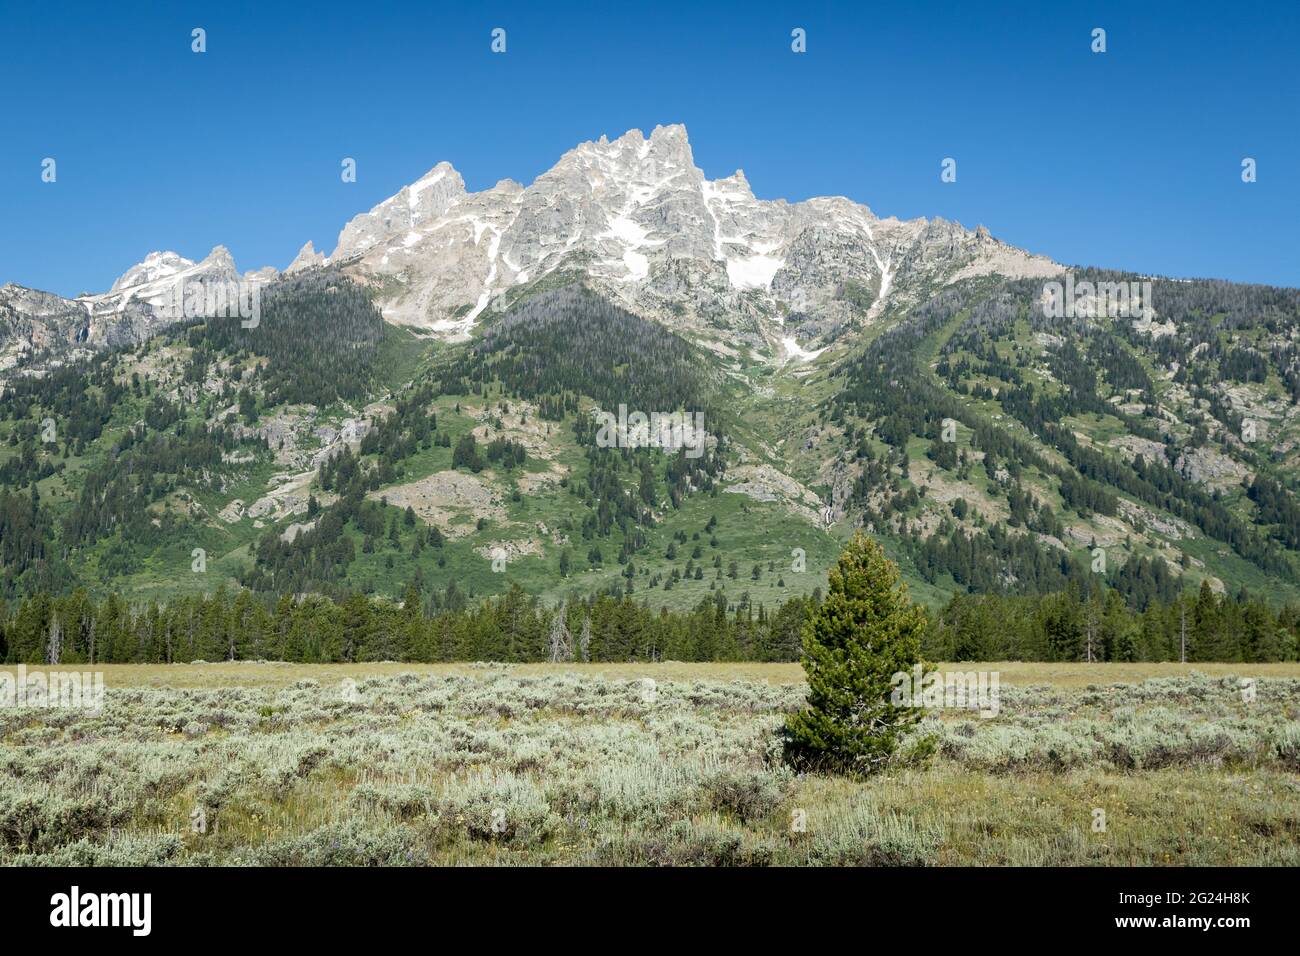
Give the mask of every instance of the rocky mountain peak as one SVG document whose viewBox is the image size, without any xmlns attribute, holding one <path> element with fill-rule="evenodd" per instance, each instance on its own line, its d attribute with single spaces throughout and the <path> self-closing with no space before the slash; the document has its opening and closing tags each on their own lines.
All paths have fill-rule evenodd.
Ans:
<svg viewBox="0 0 1300 956">
<path fill-rule="evenodd" d="M 324 255 L 315 251 L 313 242 L 309 240 L 299 251 L 289 266 L 285 268 L 285 273 L 292 273 L 323 264 L 326 260 Z"/>
<path fill-rule="evenodd" d="M 465 193 L 459 175 L 445 163 L 346 226 L 332 261 L 389 291 L 380 305 L 389 321 L 424 327 L 457 339 L 468 335 L 486 308 L 498 308 L 529 283 L 559 269 L 583 271 L 592 286 L 630 310 L 675 326 L 713 331 L 721 324 L 740 331 L 754 345 L 780 354 L 785 315 L 797 311 L 803 337 L 833 336 L 852 325 L 856 310 L 870 309 L 858 318 L 875 319 L 891 301 L 903 306 L 935 285 L 968 273 L 1054 274 L 1060 267 L 943 220 L 879 220 L 868 207 L 840 196 L 792 203 L 757 199 L 743 171 L 712 181 L 696 166 L 685 126 L 657 125 L 647 137 L 639 128 L 577 145 L 527 187 L 507 182 L 480 193 Z M 846 286 L 870 292 L 845 297 Z"/>
<path fill-rule="evenodd" d="M 194 266 L 194 262 L 172 251 L 156 251 L 150 253 L 139 263 L 129 269 L 115 281 L 109 292 L 115 292 L 152 282 L 171 276 Z"/>
<path fill-rule="evenodd" d="M 218 270 L 224 272 L 237 273 L 237 271 L 233 257 L 225 246 L 220 244 L 214 247 L 209 254 L 198 264 L 200 269 L 209 270 Z"/>
<path fill-rule="evenodd" d="M 443 161 L 413 183 L 402 188 L 398 193 L 350 221 L 342 231 L 331 259 L 340 260 L 363 254 L 376 245 L 392 239 L 401 240 L 410 235 L 415 228 L 437 220 L 466 195 L 463 179 L 450 163 Z"/>
</svg>

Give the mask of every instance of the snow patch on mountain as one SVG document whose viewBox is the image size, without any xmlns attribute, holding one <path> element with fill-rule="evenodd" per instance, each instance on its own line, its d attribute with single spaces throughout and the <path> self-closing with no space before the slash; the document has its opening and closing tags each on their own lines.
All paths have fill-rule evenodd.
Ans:
<svg viewBox="0 0 1300 956">
<path fill-rule="evenodd" d="M 172 277 L 195 266 L 194 262 L 174 252 L 168 251 L 156 251 L 148 254 L 144 260 L 126 271 L 111 287 L 110 293 L 149 284 Z"/>
<path fill-rule="evenodd" d="M 753 346 L 769 349 L 783 337 L 775 334 L 788 311 L 801 313 L 801 333 L 833 336 L 855 320 L 875 321 L 888 309 L 914 304 L 935 285 L 992 272 L 1010 275 L 1056 274 L 1061 267 L 945 221 L 880 219 L 867 207 L 840 196 L 796 202 L 757 200 L 742 170 L 712 181 L 695 165 L 684 126 L 658 126 L 647 136 L 638 130 L 577 145 L 527 187 L 507 180 L 484 192 L 466 193 L 460 175 L 446 162 L 346 226 L 330 260 L 384 291 L 379 304 L 386 318 L 458 339 L 467 336 L 497 296 L 559 270 L 581 272 L 596 290 L 640 314 L 685 329 L 724 326 Z"/>
</svg>

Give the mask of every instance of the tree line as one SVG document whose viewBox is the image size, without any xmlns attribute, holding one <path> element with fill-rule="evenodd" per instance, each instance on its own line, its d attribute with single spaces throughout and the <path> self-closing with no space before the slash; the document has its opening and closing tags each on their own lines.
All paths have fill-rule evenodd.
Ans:
<svg viewBox="0 0 1300 956">
<path fill-rule="evenodd" d="M 426 591 L 412 580 L 400 602 L 354 594 L 335 600 L 322 595 L 273 597 L 242 589 L 158 601 L 129 602 L 114 593 L 97 602 L 82 589 L 60 598 L 43 592 L 0 606 L 0 653 L 9 664 L 158 663 L 265 659 L 309 663 L 382 661 L 433 662 L 487 660 L 509 662 L 574 661 L 797 661 L 806 623 L 822 606 L 821 589 L 768 609 L 743 595 L 732 602 L 720 591 L 688 610 L 656 609 L 625 595 L 576 596 L 551 607 L 516 586 L 502 595 L 471 602 L 454 585 Z M 1246 592 L 1219 596 L 1207 585 L 1169 601 L 1154 601 L 1136 615 L 1113 588 L 1072 586 L 1050 595 L 957 595 L 937 613 L 927 614 L 922 646 L 928 660 L 959 660 L 1265 662 L 1300 658 L 1300 607 L 1274 607 Z"/>
</svg>

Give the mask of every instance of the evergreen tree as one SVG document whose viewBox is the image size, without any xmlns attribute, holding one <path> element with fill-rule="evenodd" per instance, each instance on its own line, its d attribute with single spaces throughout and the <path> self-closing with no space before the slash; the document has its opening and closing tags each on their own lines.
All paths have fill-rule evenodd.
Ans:
<svg viewBox="0 0 1300 956">
<path fill-rule="evenodd" d="M 910 673 L 920 661 L 920 640 L 927 624 L 924 609 L 911 603 L 897 566 L 886 557 L 882 548 L 859 531 L 847 546 L 829 575 L 829 593 L 803 627 L 803 664 L 809 685 L 807 709 L 788 718 L 783 733 L 786 757 L 797 768 L 864 774 L 881 768 L 891 758 L 904 734 L 921 716 L 920 708 L 900 706 L 891 699 L 895 673 Z"/>
</svg>

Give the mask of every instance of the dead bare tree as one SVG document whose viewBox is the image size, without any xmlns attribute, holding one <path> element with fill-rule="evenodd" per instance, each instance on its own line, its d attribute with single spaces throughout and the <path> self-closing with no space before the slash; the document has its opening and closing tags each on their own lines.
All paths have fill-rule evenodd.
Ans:
<svg viewBox="0 0 1300 956">
<path fill-rule="evenodd" d="M 573 656 L 571 638 L 566 619 L 567 604 L 562 602 L 557 609 L 553 620 L 549 638 L 550 652 L 550 662 L 555 663 L 570 661 Z"/>
</svg>

